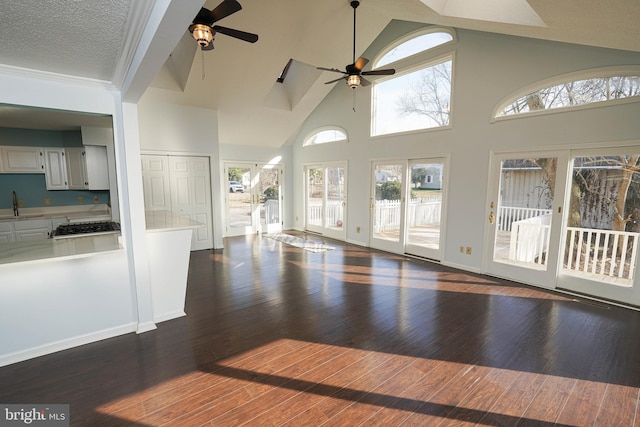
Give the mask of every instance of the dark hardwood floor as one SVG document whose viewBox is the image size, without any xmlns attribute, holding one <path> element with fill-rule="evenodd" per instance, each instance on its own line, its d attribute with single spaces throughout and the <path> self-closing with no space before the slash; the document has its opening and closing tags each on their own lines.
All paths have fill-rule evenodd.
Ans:
<svg viewBox="0 0 640 427">
<path fill-rule="evenodd" d="M 640 383 L 640 312 L 584 301 L 500 280 L 457 271 L 436 264 L 331 241 L 334 250 L 314 254 L 261 236 L 226 238 L 224 250 L 194 252 L 191 256 L 185 317 L 159 324 L 157 330 L 140 335 L 130 334 L 0 368 L 0 403 L 70 403 L 72 426 L 231 426 L 308 425 L 347 426 L 445 425 L 564 426 L 637 426 Z"/>
</svg>

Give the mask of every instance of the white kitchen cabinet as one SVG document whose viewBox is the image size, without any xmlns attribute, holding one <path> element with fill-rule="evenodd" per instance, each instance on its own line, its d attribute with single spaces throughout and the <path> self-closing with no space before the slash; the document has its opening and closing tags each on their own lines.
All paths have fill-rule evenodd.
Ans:
<svg viewBox="0 0 640 427">
<path fill-rule="evenodd" d="M 109 178 L 106 146 L 86 146 L 85 147 L 69 148 L 65 148 L 68 185 L 68 189 L 109 190 Z"/>
<path fill-rule="evenodd" d="M 51 219 L 39 219 L 37 220 L 22 220 L 13 222 L 15 237 L 15 241 L 19 242 L 22 241 L 45 240 L 49 237 L 51 229 Z"/>
<path fill-rule="evenodd" d="M 47 190 L 64 190 L 69 188 L 68 185 L 66 164 L 65 157 L 65 148 L 44 148 L 45 168 L 45 178 Z"/>
<path fill-rule="evenodd" d="M 42 148 L 36 147 L 6 146 L 2 146 L 0 149 L 0 172 L 5 173 L 44 173 L 43 159 L 44 153 Z"/>
<path fill-rule="evenodd" d="M 15 241 L 15 234 L 13 230 L 13 224 L 10 222 L 0 222 L 0 244 L 5 243 L 10 243 Z"/>
</svg>

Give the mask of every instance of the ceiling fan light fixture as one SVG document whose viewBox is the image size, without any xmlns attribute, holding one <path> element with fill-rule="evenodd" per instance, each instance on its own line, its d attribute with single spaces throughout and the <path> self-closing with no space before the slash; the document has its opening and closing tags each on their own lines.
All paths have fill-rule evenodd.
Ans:
<svg viewBox="0 0 640 427">
<path fill-rule="evenodd" d="M 212 28 L 204 24 L 193 24 L 191 30 L 192 34 L 194 38 L 201 47 L 207 47 L 213 40 L 214 36 Z"/>
<path fill-rule="evenodd" d="M 357 88 L 360 84 L 361 80 L 359 75 L 355 74 L 352 74 L 347 77 L 346 81 L 348 86 L 352 88 L 353 89 Z"/>
</svg>

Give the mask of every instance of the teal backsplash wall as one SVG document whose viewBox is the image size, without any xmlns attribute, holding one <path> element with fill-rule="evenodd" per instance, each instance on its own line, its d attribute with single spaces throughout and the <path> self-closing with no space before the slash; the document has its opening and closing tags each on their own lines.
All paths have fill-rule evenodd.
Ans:
<svg viewBox="0 0 640 427">
<path fill-rule="evenodd" d="M 45 174 L 0 174 L 0 209 L 12 209 L 12 192 L 16 191 L 17 197 L 23 208 L 28 208 L 50 206 L 65 206 L 96 203 L 105 204 L 109 203 L 109 191 L 67 190 L 50 191 L 46 189 Z M 0 128 L 0 145 L 20 146 L 55 147 L 75 147 L 82 146 L 82 138 L 80 130 L 74 131 L 52 131 L 4 128 Z"/>
<path fill-rule="evenodd" d="M 46 189 L 45 177 L 44 174 L 0 174 L 0 209 L 12 209 L 12 192 L 16 191 L 18 200 L 22 202 L 20 207 L 27 208 L 53 206 L 63 206 L 100 203 L 105 204 L 109 203 L 109 191 L 65 190 L 50 191 Z M 97 202 L 93 199 L 97 197 Z"/>
</svg>

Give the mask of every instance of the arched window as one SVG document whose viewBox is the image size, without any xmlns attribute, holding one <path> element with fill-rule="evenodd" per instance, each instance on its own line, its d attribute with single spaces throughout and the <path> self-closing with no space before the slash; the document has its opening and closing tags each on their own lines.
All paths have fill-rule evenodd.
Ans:
<svg viewBox="0 0 640 427">
<path fill-rule="evenodd" d="M 530 113 L 561 109 L 593 107 L 608 103 L 636 101 L 640 100 L 640 66 L 633 70 L 627 68 L 614 67 L 589 70 L 559 76 L 522 89 L 506 98 L 506 101 L 500 103 L 496 109 L 493 117 L 498 118 Z"/>
<path fill-rule="evenodd" d="M 452 33 L 439 29 L 421 30 L 418 34 L 414 33 L 395 42 L 389 47 L 381 52 L 382 53 L 374 63 L 373 68 L 378 68 L 431 49 L 454 40 Z"/>
<path fill-rule="evenodd" d="M 326 143 L 341 142 L 347 142 L 348 140 L 347 134 L 345 130 L 341 128 L 337 127 L 325 127 L 320 129 L 317 129 L 310 134 L 303 142 L 303 146 L 308 146 L 322 144 Z"/>
<path fill-rule="evenodd" d="M 452 30 L 431 27 L 410 34 L 396 41 L 382 51 L 374 63 L 374 69 L 382 67 L 388 68 L 391 63 L 396 72 L 393 76 L 378 79 L 373 85 L 372 94 L 372 106 L 371 135 L 376 136 L 434 128 L 450 127 L 452 81 L 454 56 L 451 50 L 456 37 Z"/>
</svg>

